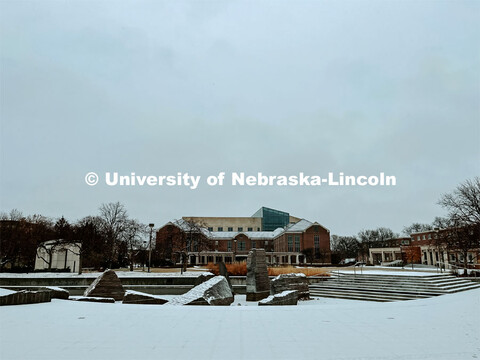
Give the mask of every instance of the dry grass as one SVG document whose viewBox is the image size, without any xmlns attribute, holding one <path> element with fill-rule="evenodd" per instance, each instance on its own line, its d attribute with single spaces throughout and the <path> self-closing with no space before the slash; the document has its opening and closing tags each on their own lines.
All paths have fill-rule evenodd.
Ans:
<svg viewBox="0 0 480 360">
<path fill-rule="evenodd" d="M 327 269 L 323 268 L 299 268 L 291 266 L 285 266 L 281 267 L 268 267 L 268 274 L 271 276 L 277 276 L 281 274 L 298 273 L 302 273 L 308 276 L 329 276 Z M 242 262 L 243 263 L 226 264 L 227 272 L 232 276 L 246 276 L 247 272 L 246 263 Z M 219 268 L 217 264 L 209 263 L 206 267 L 208 271 L 209 271 L 216 275 L 219 275 Z"/>
<path fill-rule="evenodd" d="M 321 268 L 300 268 L 292 266 L 284 266 L 282 267 L 272 267 L 268 268 L 268 272 L 270 276 L 277 276 L 282 274 L 297 273 L 302 273 L 306 275 L 307 276 L 329 276 L 329 274 L 327 274 L 328 270 L 329 269 Z"/>
<path fill-rule="evenodd" d="M 246 262 L 240 262 L 242 263 L 226 264 L 226 266 L 227 270 L 230 276 L 246 276 L 247 273 Z M 219 266 L 215 264 L 211 263 L 208 263 L 206 267 L 208 271 L 209 271 L 216 275 L 219 275 Z"/>
</svg>

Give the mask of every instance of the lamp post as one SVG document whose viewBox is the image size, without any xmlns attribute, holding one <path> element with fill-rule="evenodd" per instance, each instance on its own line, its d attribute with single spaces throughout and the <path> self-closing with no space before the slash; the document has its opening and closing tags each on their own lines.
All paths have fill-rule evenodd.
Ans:
<svg viewBox="0 0 480 360">
<path fill-rule="evenodd" d="M 403 244 L 403 240 L 401 240 L 400 243 L 400 259 L 402 263 L 402 269 L 404 269 L 403 254 L 402 248 Z"/>
<path fill-rule="evenodd" d="M 234 251 L 233 262 L 231 263 L 235 263 L 236 261 L 236 252 L 237 248 L 236 243 L 237 243 L 237 239 L 234 239 Z"/>
<path fill-rule="evenodd" d="M 149 254 L 148 267 L 148 271 L 150 274 L 151 266 L 151 258 L 152 240 L 152 235 L 154 224 L 152 223 L 149 224 L 150 230 L 149 247 Z"/>
</svg>

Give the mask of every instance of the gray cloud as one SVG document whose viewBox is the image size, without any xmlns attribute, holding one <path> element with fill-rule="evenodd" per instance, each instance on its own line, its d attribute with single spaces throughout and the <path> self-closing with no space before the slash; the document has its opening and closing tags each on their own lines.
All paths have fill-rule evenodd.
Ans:
<svg viewBox="0 0 480 360">
<path fill-rule="evenodd" d="M 118 2 L 75 3 L 3 1 L 0 6 L 2 100 L 1 109 L 1 169 L 2 211 L 13 208 L 55 216 L 64 215 L 72 220 L 96 212 L 101 202 L 120 201 L 126 204 L 132 216 L 159 224 L 184 215 L 250 215 L 262 205 L 278 208 L 321 223 L 337 234 L 352 234 L 363 228 L 387 226 L 397 231 L 414 221 L 428 222 L 444 212 L 435 204 L 441 193 L 449 191 L 461 181 L 479 174 L 479 51 L 479 5 L 475 2 L 271 2 Z M 300 172 L 323 175 L 331 170 L 360 175 L 383 171 L 398 176 L 397 188 L 210 188 L 204 186 L 194 191 L 178 188 L 109 188 L 103 185 L 92 188 L 85 185 L 82 177 L 89 171 L 113 171 L 163 175 L 184 171 L 204 176 L 224 171 L 240 171 L 290 175 Z"/>
</svg>

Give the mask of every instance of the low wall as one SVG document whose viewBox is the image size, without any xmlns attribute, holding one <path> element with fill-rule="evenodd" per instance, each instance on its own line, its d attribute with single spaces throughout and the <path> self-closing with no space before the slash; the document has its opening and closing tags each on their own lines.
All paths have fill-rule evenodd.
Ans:
<svg viewBox="0 0 480 360">
<path fill-rule="evenodd" d="M 11 305 L 31 304 L 36 303 L 51 302 L 51 293 L 48 291 L 31 292 L 27 291 L 22 291 L 11 294 L 0 296 L 0 306 Z"/>
<path fill-rule="evenodd" d="M 2 277 L 0 273 L 0 288 L 4 288 L 17 291 L 22 290 L 37 290 L 42 287 L 49 286 L 55 286 L 63 288 L 69 291 L 71 296 L 83 295 L 84 292 L 95 279 L 95 277 L 28 277 L 28 273 L 23 277 Z M 142 277 L 120 277 L 120 281 L 126 290 L 133 290 L 156 295 L 180 295 L 189 291 L 195 284 L 196 277 L 174 276 L 154 276 Z M 246 294 L 246 276 L 231 276 L 230 278 L 235 294 Z M 324 277 L 310 277 L 308 279 L 310 284 L 320 282 L 327 279 Z"/>
</svg>

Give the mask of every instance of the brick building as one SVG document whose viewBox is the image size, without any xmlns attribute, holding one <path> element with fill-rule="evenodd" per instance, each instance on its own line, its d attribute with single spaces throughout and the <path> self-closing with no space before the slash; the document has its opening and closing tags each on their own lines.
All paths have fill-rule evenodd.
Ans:
<svg viewBox="0 0 480 360">
<path fill-rule="evenodd" d="M 403 259 L 404 263 L 412 261 L 407 258 L 408 253 L 412 254 L 414 250 L 418 255 L 414 256 L 415 261 L 413 262 L 425 265 L 440 266 L 446 268 L 450 268 L 453 266 L 461 266 L 464 261 L 464 254 L 458 249 L 447 248 L 447 243 L 443 240 L 451 229 L 436 229 L 432 230 L 413 233 L 408 237 L 388 240 L 383 247 L 369 248 L 369 262 L 374 265 L 377 265 Z M 480 268 L 480 247 L 470 249 L 467 253 L 467 265 L 473 268 Z"/>
<path fill-rule="evenodd" d="M 249 250 L 256 248 L 262 248 L 266 250 L 268 264 L 277 264 L 330 263 L 330 231 L 318 223 L 294 217 L 283 211 L 263 207 L 250 217 L 184 217 L 180 220 L 172 221 L 157 229 L 156 240 L 158 249 L 167 249 L 163 256 L 175 258 L 174 254 L 183 248 L 187 249 L 188 264 L 205 264 L 209 262 L 216 263 L 222 261 L 227 263 L 246 260 Z"/>
</svg>

